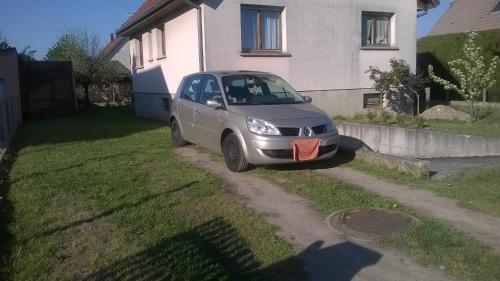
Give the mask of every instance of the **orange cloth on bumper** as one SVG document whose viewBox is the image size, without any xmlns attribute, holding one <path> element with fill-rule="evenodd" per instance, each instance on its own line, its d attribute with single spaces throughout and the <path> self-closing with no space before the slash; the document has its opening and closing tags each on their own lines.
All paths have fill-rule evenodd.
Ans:
<svg viewBox="0 0 500 281">
<path fill-rule="evenodd" d="M 319 140 L 317 139 L 307 139 L 303 140 L 297 140 L 292 143 L 293 149 L 293 156 L 295 161 L 303 161 L 314 160 L 318 158 L 319 150 Z"/>
</svg>

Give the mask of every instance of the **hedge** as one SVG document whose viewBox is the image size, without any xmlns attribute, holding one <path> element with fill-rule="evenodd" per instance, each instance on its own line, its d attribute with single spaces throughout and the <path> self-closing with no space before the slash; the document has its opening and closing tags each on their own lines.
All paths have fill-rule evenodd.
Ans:
<svg viewBox="0 0 500 281">
<path fill-rule="evenodd" d="M 457 34 L 452 34 L 427 37 L 417 40 L 417 67 L 421 70 L 426 71 L 429 64 L 433 65 L 438 76 L 456 82 L 456 80 L 450 73 L 448 62 L 460 57 L 462 52 L 462 47 L 466 37 L 464 32 Z M 478 32 L 478 43 L 481 47 L 485 56 L 491 58 L 495 55 L 500 57 L 500 29 Z M 500 65 L 496 73 L 496 78 L 497 82 L 495 86 L 488 91 L 488 101 L 500 101 Z M 442 87 L 434 84 L 431 91 L 433 100 L 444 100 L 446 94 Z M 451 99 L 462 99 L 453 93 L 450 93 Z"/>
</svg>

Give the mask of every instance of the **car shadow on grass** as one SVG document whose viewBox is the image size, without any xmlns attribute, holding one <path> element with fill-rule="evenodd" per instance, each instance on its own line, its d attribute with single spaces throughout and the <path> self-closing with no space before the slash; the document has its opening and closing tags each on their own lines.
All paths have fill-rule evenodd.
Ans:
<svg viewBox="0 0 500 281">
<path fill-rule="evenodd" d="M 382 255 L 351 242 L 347 242 L 324 248 L 322 240 L 315 242 L 299 254 L 280 262 L 265 267 L 257 260 L 246 242 L 232 225 L 221 218 L 217 218 L 192 229 L 164 240 L 142 251 L 118 261 L 88 276 L 85 281 L 110 280 L 264 280 L 307 280 L 311 278 L 315 280 L 336 280 L 345 281 L 350 280 L 363 268 L 377 263 Z M 311 273 L 306 274 L 303 268 L 304 264 Z"/>
<path fill-rule="evenodd" d="M 282 171 L 299 170 L 312 170 L 327 169 L 341 166 L 350 162 L 354 160 L 356 155 L 356 151 L 346 150 L 339 150 L 336 155 L 332 158 L 328 159 L 309 162 L 299 162 L 288 164 L 282 164 L 278 165 L 266 166 L 266 169 Z"/>
</svg>

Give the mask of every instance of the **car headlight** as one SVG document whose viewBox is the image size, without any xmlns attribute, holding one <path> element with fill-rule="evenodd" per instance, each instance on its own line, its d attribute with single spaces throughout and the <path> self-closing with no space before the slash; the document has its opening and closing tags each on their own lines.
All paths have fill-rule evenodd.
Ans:
<svg viewBox="0 0 500 281">
<path fill-rule="evenodd" d="M 333 121 L 329 118 L 328 119 L 326 125 L 327 134 L 328 133 L 333 132 L 337 132 L 336 126 L 335 125 Z"/>
<path fill-rule="evenodd" d="M 260 135 L 277 136 L 281 135 L 281 134 L 278 129 L 274 125 L 262 120 L 247 117 L 247 125 L 249 130 L 253 133 Z"/>
</svg>

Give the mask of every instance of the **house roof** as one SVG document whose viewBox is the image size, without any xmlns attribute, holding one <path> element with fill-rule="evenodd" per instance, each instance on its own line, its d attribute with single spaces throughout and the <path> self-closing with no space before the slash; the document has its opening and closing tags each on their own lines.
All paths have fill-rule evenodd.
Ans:
<svg viewBox="0 0 500 281">
<path fill-rule="evenodd" d="M 105 57 L 106 57 L 115 50 L 115 48 L 121 45 L 124 41 L 128 41 L 129 40 L 124 37 L 120 36 L 118 36 L 115 38 L 106 45 L 102 50 L 100 54 L 101 55 Z"/>
<path fill-rule="evenodd" d="M 433 28 L 429 34 L 429 36 L 456 33 L 460 33 L 475 30 L 481 30 L 500 29 L 500 15 L 498 12 L 494 12 L 495 7 L 500 3 L 500 0 L 455 0 L 450 6 L 443 16 Z"/>
<path fill-rule="evenodd" d="M 139 24 L 145 20 L 149 17 L 156 13 L 170 4 L 174 2 L 178 2 L 183 3 L 183 1 L 171 0 L 145 0 L 143 3 L 131 17 L 124 23 L 122 25 L 117 32 L 118 35 L 125 35 L 128 30 Z M 433 8 L 440 4 L 440 0 L 417 0 L 417 10 L 425 10 Z M 197 0 L 195 1 L 191 0 L 187 1 L 199 2 L 203 2 L 205 0 Z"/>
<path fill-rule="evenodd" d="M 145 0 L 143 3 L 125 23 L 123 23 L 117 32 L 118 35 L 122 35 L 128 30 L 141 22 L 146 19 L 153 14 L 166 6 L 170 3 L 177 0 Z"/>
</svg>

